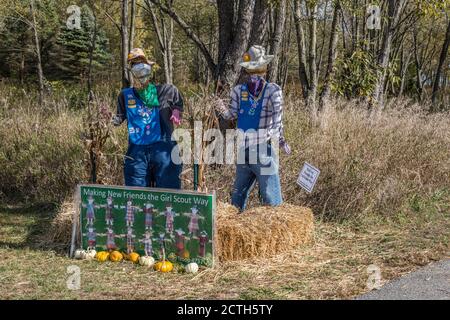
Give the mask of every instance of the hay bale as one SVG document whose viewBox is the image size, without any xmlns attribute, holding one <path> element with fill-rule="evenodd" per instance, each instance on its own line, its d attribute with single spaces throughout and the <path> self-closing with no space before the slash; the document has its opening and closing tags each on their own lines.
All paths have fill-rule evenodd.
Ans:
<svg viewBox="0 0 450 320">
<path fill-rule="evenodd" d="M 47 246 L 52 247 L 57 247 L 66 249 L 70 246 L 72 233 L 72 228 L 74 216 L 76 209 L 75 203 L 71 197 L 69 197 L 62 203 L 48 230 L 44 236 L 44 241 Z"/>
<path fill-rule="evenodd" d="M 284 204 L 278 207 L 258 207 L 249 209 L 242 214 L 238 214 L 238 210 L 234 207 L 230 205 L 218 202 L 216 219 L 217 233 L 217 238 L 215 243 L 217 256 L 220 261 L 237 260 L 256 257 L 264 258 L 295 249 L 299 246 L 310 242 L 313 236 L 314 226 L 314 218 L 311 209 L 288 204 Z"/>
</svg>

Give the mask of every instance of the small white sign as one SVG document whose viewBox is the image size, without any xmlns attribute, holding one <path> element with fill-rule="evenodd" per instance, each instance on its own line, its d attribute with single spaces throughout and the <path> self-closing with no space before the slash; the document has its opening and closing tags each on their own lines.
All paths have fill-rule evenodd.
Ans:
<svg viewBox="0 0 450 320">
<path fill-rule="evenodd" d="M 297 181 L 298 184 L 309 193 L 311 193 L 315 185 L 320 174 L 320 170 L 306 162 L 305 163 L 301 171 Z"/>
</svg>

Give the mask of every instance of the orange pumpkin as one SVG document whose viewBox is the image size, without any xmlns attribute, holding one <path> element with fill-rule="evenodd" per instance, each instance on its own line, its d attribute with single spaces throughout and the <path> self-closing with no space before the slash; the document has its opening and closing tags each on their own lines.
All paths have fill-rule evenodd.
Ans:
<svg viewBox="0 0 450 320">
<path fill-rule="evenodd" d="M 123 260 L 123 254 L 118 251 L 112 251 L 109 256 L 110 260 L 114 262 L 119 262 Z"/>
<path fill-rule="evenodd" d="M 138 263 L 139 261 L 140 255 L 135 252 L 133 252 L 128 255 L 128 260 L 132 261 L 134 263 Z"/>
<path fill-rule="evenodd" d="M 166 261 L 164 260 L 155 264 L 154 268 L 157 272 L 158 271 L 165 273 L 169 272 L 173 270 L 173 265 L 170 261 Z"/>
<path fill-rule="evenodd" d="M 96 259 L 100 262 L 106 262 L 104 261 L 108 260 L 109 256 L 109 252 L 105 251 L 99 251 L 101 252 L 97 252 L 96 257 Z"/>
</svg>

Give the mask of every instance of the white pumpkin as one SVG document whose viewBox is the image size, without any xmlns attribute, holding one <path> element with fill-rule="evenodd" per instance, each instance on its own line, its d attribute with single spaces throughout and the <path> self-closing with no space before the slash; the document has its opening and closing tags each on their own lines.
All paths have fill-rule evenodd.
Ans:
<svg viewBox="0 0 450 320">
<path fill-rule="evenodd" d="M 185 271 L 188 273 L 197 273 L 199 268 L 198 264 L 193 262 L 188 264 L 187 264 L 185 268 Z"/>
<path fill-rule="evenodd" d="M 139 259 L 139 264 L 143 266 L 152 267 L 153 267 L 154 263 L 155 263 L 155 259 L 153 257 L 149 256 L 141 256 Z"/>
<path fill-rule="evenodd" d="M 84 252 L 85 254 L 85 250 L 81 249 L 77 249 L 74 254 L 74 258 L 77 259 L 84 259 L 82 258 L 83 254 Z"/>
<path fill-rule="evenodd" d="M 97 251 L 93 249 L 89 249 L 86 251 L 85 258 L 83 259 L 90 260 L 91 260 L 95 258 L 97 252 L 95 252 Z"/>
</svg>

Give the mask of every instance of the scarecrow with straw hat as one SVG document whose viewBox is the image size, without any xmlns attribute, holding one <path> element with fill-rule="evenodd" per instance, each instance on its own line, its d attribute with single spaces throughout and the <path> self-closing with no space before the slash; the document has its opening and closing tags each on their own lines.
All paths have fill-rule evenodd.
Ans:
<svg viewBox="0 0 450 320">
<path fill-rule="evenodd" d="M 237 119 L 237 127 L 243 135 L 244 143 L 239 153 L 242 157 L 236 165 L 236 176 L 232 193 L 232 204 L 242 211 L 245 209 L 248 197 L 256 182 L 258 182 L 262 202 L 266 205 L 276 206 L 282 204 L 282 199 L 277 151 L 279 145 L 286 154 L 290 154 L 290 149 L 284 137 L 282 117 L 283 113 L 283 96 L 281 87 L 276 84 L 266 81 L 265 77 L 269 63 L 273 60 L 274 56 L 265 54 L 265 49 L 261 46 L 255 45 L 245 52 L 239 64 L 244 68 L 248 76 L 248 80 L 243 84 L 235 86 L 231 93 L 231 107 L 227 108 L 222 104 L 217 105 L 217 110 L 222 117 L 228 120 Z"/>
<path fill-rule="evenodd" d="M 129 68 L 133 77 L 133 87 L 124 89 L 119 93 L 117 112 L 113 120 L 114 125 L 119 125 L 127 119 L 129 145 L 124 164 L 125 185 L 130 186 L 166 188 L 181 189 L 180 177 L 181 171 L 181 164 L 176 164 L 172 161 L 171 154 L 172 150 L 177 147 L 176 141 L 172 141 L 171 137 L 174 127 L 181 124 L 181 115 L 183 111 L 183 100 L 181 94 L 175 86 L 170 84 L 155 85 L 151 81 L 153 62 L 147 59 L 142 49 L 134 48 L 128 55 Z"/>
</svg>

